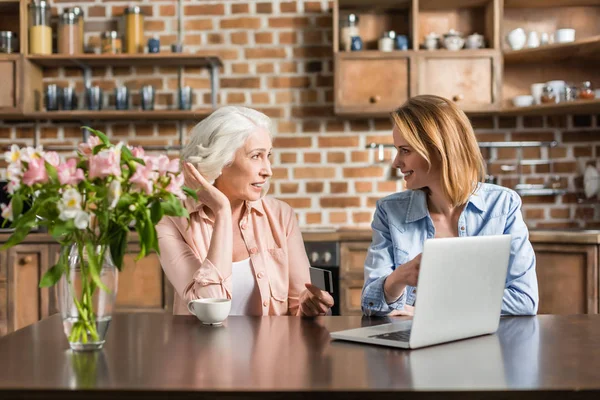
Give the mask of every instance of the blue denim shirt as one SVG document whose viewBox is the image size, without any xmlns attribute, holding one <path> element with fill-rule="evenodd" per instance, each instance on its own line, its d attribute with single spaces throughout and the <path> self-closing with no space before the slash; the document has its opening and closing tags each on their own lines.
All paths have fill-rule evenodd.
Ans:
<svg viewBox="0 0 600 400">
<path fill-rule="evenodd" d="M 416 298 L 416 288 L 408 285 L 398 300 L 390 304 L 386 302 L 383 288 L 386 278 L 399 266 L 411 260 L 423 251 L 424 240 L 435 237 L 435 228 L 429 214 L 425 192 L 418 190 L 406 190 L 378 200 L 372 226 L 373 238 L 367 254 L 364 271 L 365 281 L 362 293 L 362 310 L 365 315 L 383 316 L 395 310 L 402 310 L 405 304 L 414 305 Z M 535 315 L 538 308 L 538 288 L 535 267 L 535 255 L 529 239 L 528 230 L 523 220 L 521 210 L 521 200 L 518 194 L 510 189 L 490 184 L 480 184 L 477 191 L 471 195 L 458 221 L 459 237 L 507 234 L 512 235 L 508 272 L 502 305 L 502 314 L 519 315 Z M 463 291 L 469 288 L 458 288 Z"/>
</svg>

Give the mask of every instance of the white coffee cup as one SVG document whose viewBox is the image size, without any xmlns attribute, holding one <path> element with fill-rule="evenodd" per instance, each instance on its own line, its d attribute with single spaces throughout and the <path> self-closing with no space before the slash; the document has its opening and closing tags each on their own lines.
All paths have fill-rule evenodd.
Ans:
<svg viewBox="0 0 600 400">
<path fill-rule="evenodd" d="M 205 298 L 192 300 L 187 304 L 189 312 L 197 317 L 203 324 L 212 325 L 219 325 L 228 317 L 231 307 L 231 299 L 215 298 Z"/>
<path fill-rule="evenodd" d="M 558 29 L 555 33 L 555 42 L 558 43 L 566 43 L 575 41 L 575 29 L 571 29 L 569 28 L 567 29 Z"/>
</svg>

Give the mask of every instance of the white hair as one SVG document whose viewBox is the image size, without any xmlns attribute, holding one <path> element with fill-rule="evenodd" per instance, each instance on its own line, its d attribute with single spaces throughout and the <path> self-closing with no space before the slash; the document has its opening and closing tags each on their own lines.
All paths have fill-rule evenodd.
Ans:
<svg viewBox="0 0 600 400">
<path fill-rule="evenodd" d="M 190 133 L 191 137 L 189 143 L 183 147 L 181 154 L 182 161 L 192 163 L 209 182 L 213 182 L 220 174 L 222 169 L 233 162 L 236 151 L 243 146 L 250 134 L 259 128 L 265 129 L 272 138 L 272 126 L 270 118 L 261 112 L 246 107 L 236 106 L 227 106 L 217 109 L 193 128 Z"/>
</svg>

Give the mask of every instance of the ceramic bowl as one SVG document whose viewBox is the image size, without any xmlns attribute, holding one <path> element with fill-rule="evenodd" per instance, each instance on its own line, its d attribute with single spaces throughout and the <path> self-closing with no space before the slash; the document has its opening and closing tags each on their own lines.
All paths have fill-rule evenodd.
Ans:
<svg viewBox="0 0 600 400">
<path fill-rule="evenodd" d="M 527 107 L 533 105 L 534 99 L 534 97 L 530 95 L 520 95 L 522 96 L 517 96 L 513 98 L 513 105 L 516 107 Z"/>
</svg>

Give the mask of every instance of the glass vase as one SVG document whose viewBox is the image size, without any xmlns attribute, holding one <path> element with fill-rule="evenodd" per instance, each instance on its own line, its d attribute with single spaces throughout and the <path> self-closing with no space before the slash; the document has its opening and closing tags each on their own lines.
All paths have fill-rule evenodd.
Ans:
<svg viewBox="0 0 600 400">
<path fill-rule="evenodd" d="M 62 317 L 64 330 L 71 348 L 76 351 L 97 350 L 102 349 L 115 306 L 118 283 L 118 271 L 112 260 L 109 247 L 104 245 L 94 246 L 76 243 L 67 247 L 63 247 L 62 251 L 67 252 L 66 270 L 59 281 L 57 291 L 59 307 Z M 90 252 L 92 258 L 90 262 Z"/>
</svg>

